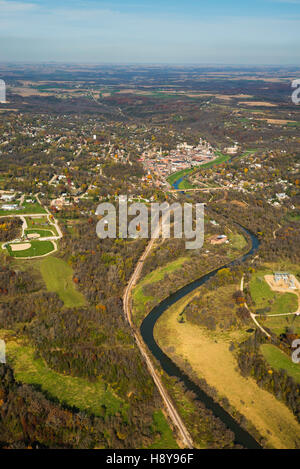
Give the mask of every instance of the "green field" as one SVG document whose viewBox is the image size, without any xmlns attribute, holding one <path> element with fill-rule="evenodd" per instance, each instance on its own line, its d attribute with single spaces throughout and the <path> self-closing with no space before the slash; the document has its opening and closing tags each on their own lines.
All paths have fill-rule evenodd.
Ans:
<svg viewBox="0 0 300 469">
<path fill-rule="evenodd" d="M 44 241 L 32 240 L 30 241 L 31 247 L 27 249 L 20 251 L 12 251 L 11 246 L 9 245 L 7 246 L 7 250 L 10 255 L 11 256 L 17 258 L 37 257 L 45 255 L 54 251 L 54 246 L 52 242 L 50 241 Z"/>
<path fill-rule="evenodd" d="M 34 218 L 30 217 L 26 217 L 27 226 L 27 230 L 33 230 L 30 232 L 39 232 L 38 230 L 44 231 L 45 230 L 53 232 L 53 236 L 58 236 L 57 230 L 53 224 L 49 223 L 47 218 L 46 216 L 44 217 Z"/>
<path fill-rule="evenodd" d="M 279 314 L 295 312 L 298 306 L 298 298 L 295 294 L 291 293 L 279 293 L 272 291 L 268 284 L 264 279 L 264 276 L 273 273 L 270 271 L 258 271 L 257 273 L 253 274 L 250 283 L 250 293 L 252 298 L 255 303 L 256 310 L 263 310 L 268 308 L 267 314 Z"/>
<path fill-rule="evenodd" d="M 51 226 L 48 221 L 47 216 L 42 216 L 44 217 L 33 217 L 35 218 L 30 217 L 26 217 L 26 218 L 28 229 L 36 228 L 39 229 L 46 229 Z"/>
<path fill-rule="evenodd" d="M 169 184 L 173 185 L 176 181 L 182 177 L 187 175 L 193 171 L 193 169 L 187 169 L 171 174 L 167 179 L 167 180 L 169 183 Z"/>
<path fill-rule="evenodd" d="M 74 406 L 79 409 L 99 416 L 103 415 L 103 410 L 102 405 L 105 405 L 108 414 L 113 415 L 120 411 L 123 406 L 122 401 L 115 396 L 100 379 L 92 383 L 85 379 L 57 373 L 49 368 L 42 359 L 36 359 L 34 356 L 34 349 L 28 346 L 22 346 L 14 342 L 8 342 L 6 347 L 8 363 L 13 367 L 16 379 L 22 382 L 41 386 L 42 391 L 49 393 L 52 397 L 56 397 L 61 403 L 70 406 Z"/>
<path fill-rule="evenodd" d="M 240 250 L 244 249 L 247 245 L 247 241 L 244 236 L 238 233 L 229 233 L 228 236 L 229 239 L 232 247 L 236 250 Z"/>
<path fill-rule="evenodd" d="M 213 167 L 216 165 L 218 165 L 226 162 L 232 158 L 232 155 L 225 155 L 218 151 L 215 152 L 217 158 L 207 163 L 203 164 L 198 167 L 198 169 L 208 169 Z"/>
<path fill-rule="evenodd" d="M 153 420 L 154 424 L 152 430 L 160 434 L 159 435 L 155 442 L 148 449 L 170 449 L 179 448 L 174 438 L 173 432 L 168 424 L 164 415 L 161 411 L 156 411 L 153 416 Z"/>
<path fill-rule="evenodd" d="M 46 393 L 51 397 L 57 399 L 63 405 L 76 408 L 82 411 L 95 416 L 103 417 L 104 411 L 106 416 L 112 416 L 120 413 L 123 417 L 125 421 L 127 417 L 128 405 L 121 399 L 116 396 L 105 382 L 98 378 L 95 382 L 91 382 L 85 379 L 55 372 L 40 358 L 35 358 L 35 353 L 33 348 L 19 344 L 13 340 L 7 340 L 10 331 L 0 331 L 0 337 L 6 338 L 6 345 L 7 363 L 12 366 L 16 380 L 27 384 L 40 386 L 42 392 Z M 156 435 L 155 442 L 149 447 L 152 449 L 159 449 L 178 448 L 172 432 L 161 410 L 154 412 L 152 430 Z"/>
<path fill-rule="evenodd" d="M 79 307 L 85 305 L 85 297 L 77 290 L 73 281 L 73 270 L 64 260 L 54 257 L 47 257 L 36 264 L 39 268 L 48 290 L 52 292 L 56 292 L 64 303 L 66 307 Z"/>
<path fill-rule="evenodd" d="M 261 351 L 264 357 L 271 367 L 278 371 L 281 369 L 283 369 L 292 377 L 300 384 L 300 364 L 293 363 L 291 358 L 289 357 L 283 352 L 274 345 L 266 344 L 261 345 Z"/>
<path fill-rule="evenodd" d="M 51 237 L 55 236 L 54 232 L 48 230 L 34 229 L 28 229 L 24 231 L 26 235 L 31 234 L 39 234 L 41 238 L 42 237 Z"/>
<path fill-rule="evenodd" d="M 283 316 L 267 317 L 262 320 L 258 319 L 262 326 L 269 329 L 278 336 L 285 333 L 287 329 L 292 329 L 295 334 L 300 334 L 300 317 L 295 315 L 291 315 L 289 316 Z"/>
</svg>

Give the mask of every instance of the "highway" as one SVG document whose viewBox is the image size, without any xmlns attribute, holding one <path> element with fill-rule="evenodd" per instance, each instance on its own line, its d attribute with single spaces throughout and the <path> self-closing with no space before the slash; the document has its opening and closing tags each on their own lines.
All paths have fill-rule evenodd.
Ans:
<svg viewBox="0 0 300 469">
<path fill-rule="evenodd" d="M 144 263 L 153 246 L 155 240 L 155 236 L 153 236 L 147 245 L 145 250 L 137 264 L 124 293 L 123 302 L 124 312 L 127 320 L 131 327 L 138 347 L 142 355 L 146 362 L 149 371 L 154 381 L 163 400 L 170 419 L 177 430 L 178 434 L 183 446 L 191 449 L 194 447 L 192 439 L 164 386 L 152 362 L 146 346 L 143 341 L 139 332 L 135 327 L 132 320 L 132 314 L 130 301 L 131 299 L 131 292 L 140 276 Z M 158 226 L 157 230 L 159 231 L 160 227 Z"/>
</svg>

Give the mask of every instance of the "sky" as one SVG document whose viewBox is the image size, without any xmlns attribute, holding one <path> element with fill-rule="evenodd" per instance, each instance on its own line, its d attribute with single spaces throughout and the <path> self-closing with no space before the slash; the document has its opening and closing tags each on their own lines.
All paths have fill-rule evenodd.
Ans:
<svg viewBox="0 0 300 469">
<path fill-rule="evenodd" d="M 72 62 L 95 63 L 168 63 L 191 64 L 291 65 L 300 65 L 300 0 L 122 0 L 101 1 L 97 0 L 0 0 L 0 62 Z"/>
</svg>

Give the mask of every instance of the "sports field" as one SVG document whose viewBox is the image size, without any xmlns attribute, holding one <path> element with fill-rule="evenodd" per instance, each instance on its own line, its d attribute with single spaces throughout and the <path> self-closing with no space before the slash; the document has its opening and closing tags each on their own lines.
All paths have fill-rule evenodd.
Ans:
<svg viewBox="0 0 300 469">
<path fill-rule="evenodd" d="M 50 241 L 45 241 L 31 240 L 30 243 L 21 243 L 20 246 L 26 246 L 30 245 L 30 247 L 26 249 L 16 250 L 13 250 L 11 246 L 14 246 L 14 249 L 18 244 L 11 245 L 7 245 L 7 250 L 12 257 L 21 258 L 32 258 L 41 256 L 45 255 L 54 251 L 54 244 Z"/>
</svg>

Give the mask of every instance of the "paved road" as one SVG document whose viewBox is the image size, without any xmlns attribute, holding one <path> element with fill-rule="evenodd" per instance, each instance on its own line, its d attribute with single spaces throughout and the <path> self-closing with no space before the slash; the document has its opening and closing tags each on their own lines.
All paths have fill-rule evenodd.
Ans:
<svg viewBox="0 0 300 469">
<path fill-rule="evenodd" d="M 140 351 L 146 362 L 149 371 L 161 395 L 170 418 L 175 428 L 177 429 L 180 439 L 185 447 L 192 449 L 194 447 L 192 439 L 174 405 L 165 388 L 152 362 L 147 350 L 146 346 L 143 341 L 139 332 L 135 327 L 132 320 L 131 303 L 131 294 L 132 290 L 140 276 L 144 262 L 151 250 L 155 241 L 154 236 L 148 244 L 143 254 L 138 262 L 134 272 L 130 279 L 124 294 L 123 301 L 124 313 L 132 329 L 135 339 Z"/>
</svg>

